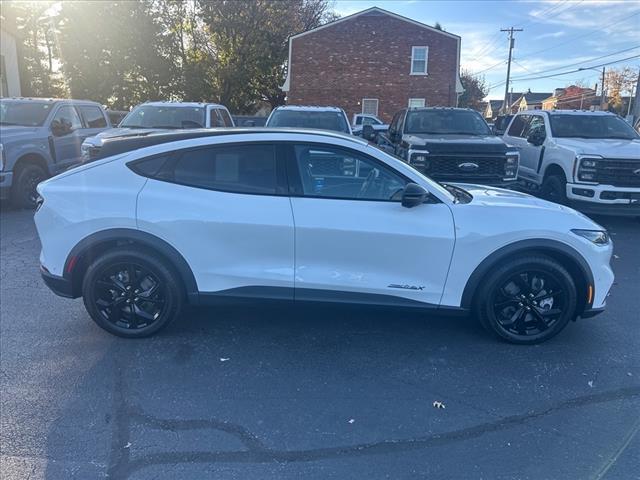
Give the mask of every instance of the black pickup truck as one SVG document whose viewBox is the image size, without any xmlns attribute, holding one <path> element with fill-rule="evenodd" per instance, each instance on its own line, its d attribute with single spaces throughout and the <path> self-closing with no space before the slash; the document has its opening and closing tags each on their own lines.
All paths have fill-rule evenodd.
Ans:
<svg viewBox="0 0 640 480">
<path fill-rule="evenodd" d="M 393 118 L 387 134 L 378 134 L 377 143 L 385 150 L 394 154 L 424 174 L 438 181 L 472 183 L 496 186 L 508 186 L 516 181 L 519 162 L 519 153 L 493 134 L 485 121 L 478 112 L 470 109 L 428 107 L 430 108 L 409 108 L 397 112 Z"/>
</svg>

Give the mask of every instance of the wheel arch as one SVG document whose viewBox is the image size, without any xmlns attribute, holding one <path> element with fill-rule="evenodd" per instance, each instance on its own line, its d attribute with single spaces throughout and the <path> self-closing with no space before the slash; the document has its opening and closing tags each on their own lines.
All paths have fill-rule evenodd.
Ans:
<svg viewBox="0 0 640 480">
<path fill-rule="evenodd" d="M 552 175 L 562 174 L 566 181 L 570 177 L 562 166 L 554 162 L 546 166 L 544 170 L 543 178 L 547 179 L 546 178 Z"/>
<path fill-rule="evenodd" d="M 19 171 L 24 165 L 29 163 L 34 164 L 40 167 L 49 175 L 50 173 L 48 166 L 47 160 L 41 153 L 37 152 L 25 152 L 20 155 L 14 164 L 12 168 L 14 172 Z"/>
<path fill-rule="evenodd" d="M 581 254 L 570 246 L 558 241 L 543 239 L 534 239 L 515 242 L 499 249 L 492 253 L 479 264 L 468 279 L 462 294 L 461 308 L 472 308 L 476 293 L 483 280 L 495 265 L 522 255 L 541 254 L 549 257 L 557 261 L 568 270 L 576 284 L 578 303 L 577 313 L 579 314 L 586 309 L 591 307 L 592 302 L 595 297 L 595 285 L 592 271 L 587 262 Z M 589 297 L 589 287 L 591 287 L 591 293 Z"/>
<path fill-rule="evenodd" d="M 156 236 L 142 231 L 126 228 L 118 228 L 96 232 L 84 238 L 74 246 L 66 258 L 64 266 L 63 277 L 69 280 L 72 286 L 72 296 L 76 298 L 82 295 L 82 282 L 87 269 L 91 262 L 100 255 L 112 249 L 125 245 L 136 245 L 152 251 L 165 260 L 172 266 L 181 278 L 189 303 L 197 304 L 199 298 L 197 285 L 193 271 L 182 255 L 170 244 Z"/>
</svg>

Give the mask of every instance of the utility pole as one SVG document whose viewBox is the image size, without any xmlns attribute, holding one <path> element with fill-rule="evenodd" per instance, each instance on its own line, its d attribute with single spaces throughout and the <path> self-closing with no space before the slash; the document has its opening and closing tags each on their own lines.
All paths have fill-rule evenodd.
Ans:
<svg viewBox="0 0 640 480">
<path fill-rule="evenodd" d="M 606 102 L 605 95 L 605 67 L 603 67 L 602 70 L 602 75 L 601 94 L 601 110 L 605 110 L 605 100 Z"/>
<path fill-rule="evenodd" d="M 634 122 L 635 121 L 637 121 L 640 117 L 640 97 L 639 93 L 640 89 L 640 70 L 639 72 L 635 90 L 634 104 L 632 112 Z"/>
<path fill-rule="evenodd" d="M 510 104 L 507 106 L 510 82 L 510 73 L 512 57 L 512 53 L 514 46 L 514 40 L 513 36 L 514 32 L 520 32 L 524 30 L 520 29 L 516 29 L 512 27 L 508 29 L 501 29 L 501 32 L 509 32 L 509 49 L 506 82 L 504 100 L 503 106 L 504 114 L 510 113 Z"/>
</svg>

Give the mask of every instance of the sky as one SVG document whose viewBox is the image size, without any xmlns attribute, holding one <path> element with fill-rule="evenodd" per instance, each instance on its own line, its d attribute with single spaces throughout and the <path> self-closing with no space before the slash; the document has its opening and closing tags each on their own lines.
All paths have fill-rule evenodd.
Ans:
<svg viewBox="0 0 640 480">
<path fill-rule="evenodd" d="M 523 32 L 516 32 L 511 73 L 513 91 L 552 92 L 554 88 L 561 88 L 577 82 L 590 86 L 600 84 L 601 66 L 594 70 L 589 69 L 570 74 L 542 79 L 534 78 L 602 64 L 640 55 L 640 0 L 613 0 L 473 1 L 451 0 L 447 1 L 407 0 L 335 0 L 334 10 L 340 15 L 345 16 L 375 6 L 429 25 L 439 22 L 446 31 L 461 36 L 461 68 L 484 76 L 487 84 L 491 89 L 487 98 L 499 99 L 504 97 L 508 50 L 508 34 L 499 29 L 512 27 L 523 28 Z M 640 58 L 635 58 L 611 65 L 612 69 L 627 66 L 640 69 Z"/>
</svg>

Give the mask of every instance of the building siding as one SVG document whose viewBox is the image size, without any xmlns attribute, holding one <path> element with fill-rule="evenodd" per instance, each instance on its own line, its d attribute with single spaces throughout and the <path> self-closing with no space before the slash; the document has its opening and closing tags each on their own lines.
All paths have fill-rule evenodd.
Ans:
<svg viewBox="0 0 640 480">
<path fill-rule="evenodd" d="M 291 65 L 287 103 L 294 105 L 331 105 L 343 108 L 350 118 L 363 110 L 360 101 L 364 98 L 377 98 L 379 102 L 378 116 L 385 121 L 390 121 L 394 113 L 408 105 L 409 98 L 425 98 L 427 106 L 456 106 L 456 84 L 458 64 L 458 39 L 439 33 L 382 13 L 374 12 L 363 14 L 291 40 Z M 428 75 L 410 75 L 412 46 L 429 46 L 427 69 Z"/>
<path fill-rule="evenodd" d="M 7 91 L 0 92 L 0 96 L 12 97 L 21 95 L 19 70 L 18 69 L 18 61 L 16 40 L 14 36 L 8 32 L 2 29 L 0 32 L 0 55 L 3 57 L 6 77 L 1 84 L 3 85 L 0 89 L 4 90 L 4 84 L 6 87 Z"/>
</svg>

